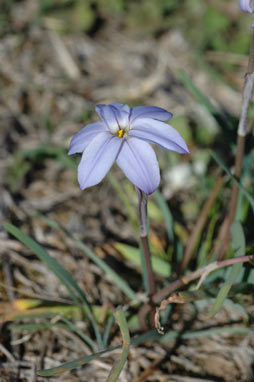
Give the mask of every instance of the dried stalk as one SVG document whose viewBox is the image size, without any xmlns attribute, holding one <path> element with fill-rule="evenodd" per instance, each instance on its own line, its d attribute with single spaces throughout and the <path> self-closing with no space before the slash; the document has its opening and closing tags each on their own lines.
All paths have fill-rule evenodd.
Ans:
<svg viewBox="0 0 254 382">
<path fill-rule="evenodd" d="M 254 255 L 249 255 L 251 256 L 246 256 L 229 259 L 221 261 L 217 261 L 199 269 L 191 273 L 176 280 L 169 285 L 159 291 L 154 295 L 152 299 L 154 303 L 158 303 L 164 298 L 172 293 L 179 288 L 183 286 L 188 284 L 194 280 L 201 278 L 203 279 L 207 277 L 209 273 L 220 268 L 232 265 L 238 263 L 242 263 L 254 260 Z"/>
<path fill-rule="evenodd" d="M 243 89 L 242 105 L 237 134 L 237 148 L 235 160 L 235 176 L 239 181 L 241 177 L 243 160 L 245 144 L 245 139 L 248 132 L 248 111 L 250 104 L 254 91 L 254 30 L 252 26 L 252 31 L 251 42 L 248 65 L 247 72 L 245 75 Z M 239 191 L 238 184 L 234 183 L 231 196 L 229 207 L 229 211 L 221 227 L 215 247 L 214 251 L 217 255 L 218 260 L 222 260 L 228 248 L 230 240 L 230 225 L 234 222 L 236 210 Z"/>
<path fill-rule="evenodd" d="M 219 177 L 215 185 L 203 207 L 199 218 L 191 234 L 185 250 L 179 273 L 182 274 L 183 272 L 187 267 L 194 251 L 197 240 L 207 220 L 208 215 L 217 197 L 223 183 L 223 178 Z"/>
</svg>

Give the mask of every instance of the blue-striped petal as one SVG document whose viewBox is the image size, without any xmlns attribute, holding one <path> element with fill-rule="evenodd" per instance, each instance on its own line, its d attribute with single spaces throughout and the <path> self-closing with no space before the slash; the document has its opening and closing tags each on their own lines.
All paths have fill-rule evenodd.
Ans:
<svg viewBox="0 0 254 382">
<path fill-rule="evenodd" d="M 148 118 L 141 118 L 134 121 L 128 134 L 128 136 L 132 136 L 158 145 L 165 149 L 178 152 L 179 153 L 190 153 L 184 140 L 177 131 L 171 126 L 165 123 L 155 120 Z"/>
<path fill-rule="evenodd" d="M 100 121 L 100 122 L 93 123 L 86 126 L 73 137 L 71 141 L 69 150 L 68 154 L 70 155 L 83 152 L 85 149 L 97 135 L 108 130 L 106 125 L 105 124 L 105 123 Z"/>
<path fill-rule="evenodd" d="M 254 0 L 239 0 L 240 8 L 244 11 L 252 14 L 253 12 L 254 14 Z"/>
<path fill-rule="evenodd" d="M 160 172 L 158 162 L 154 151 L 151 146 L 147 143 L 134 138 L 127 137 L 124 141 L 123 145 L 119 154 L 117 158 L 117 163 L 128 179 L 136 186 L 142 190 L 147 194 L 151 194 L 158 188 L 160 181 Z"/>
<path fill-rule="evenodd" d="M 123 140 L 118 138 L 114 136 L 109 132 L 103 132 L 95 137 L 92 141 L 87 147 L 82 156 L 81 162 L 78 167 L 78 178 L 81 189 L 84 189 L 91 186 L 98 184 L 105 176 L 112 166 L 118 154 L 122 144 L 123 144 Z"/>
<path fill-rule="evenodd" d="M 166 121 L 172 118 L 173 114 L 169 112 L 162 108 L 153 106 L 137 106 L 132 109 L 131 112 L 130 120 L 131 124 L 137 119 L 142 118 L 149 118 L 161 121 Z"/>
<path fill-rule="evenodd" d="M 116 133 L 120 128 L 127 127 L 129 122 L 129 112 L 124 107 L 122 108 L 119 107 L 120 104 L 104 105 L 101 104 L 96 106 L 96 111 L 104 122 L 105 122 L 109 129 L 112 133 Z"/>
</svg>

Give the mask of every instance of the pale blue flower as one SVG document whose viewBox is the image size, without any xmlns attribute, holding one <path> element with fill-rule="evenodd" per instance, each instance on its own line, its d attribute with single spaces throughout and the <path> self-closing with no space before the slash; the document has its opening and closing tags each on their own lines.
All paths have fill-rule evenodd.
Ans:
<svg viewBox="0 0 254 382">
<path fill-rule="evenodd" d="M 190 153 L 185 142 L 178 132 L 172 127 L 164 122 L 172 118 L 172 114 L 161 108 L 152 106 L 140 106 L 131 108 L 127 105 L 123 105 L 118 103 L 113 103 L 109 105 L 96 105 L 96 111 L 101 118 L 101 121 L 90 124 L 86 126 L 72 138 L 70 146 L 69 155 L 76 153 L 83 153 L 78 169 L 78 178 L 81 189 L 83 189 L 98 184 L 104 177 L 112 166 L 115 160 L 126 176 L 134 185 L 142 190 L 147 194 L 153 193 L 158 187 L 160 180 L 160 174 L 158 162 L 154 151 L 149 143 L 153 143 L 158 145 L 167 150 L 175 151 L 179 153 Z"/>
<path fill-rule="evenodd" d="M 251 13 L 251 14 L 254 13 L 254 0 L 239 0 L 239 3 L 242 10 L 246 12 Z"/>
</svg>

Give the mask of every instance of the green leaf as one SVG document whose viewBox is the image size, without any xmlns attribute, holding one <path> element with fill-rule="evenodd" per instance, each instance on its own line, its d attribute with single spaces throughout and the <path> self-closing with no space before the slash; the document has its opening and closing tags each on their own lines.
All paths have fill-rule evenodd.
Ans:
<svg viewBox="0 0 254 382">
<path fill-rule="evenodd" d="M 215 230 L 216 224 L 218 220 L 219 215 L 218 214 L 214 214 L 212 217 L 210 222 L 208 228 L 206 236 L 202 241 L 200 248 L 198 252 L 198 264 L 197 268 L 200 268 L 206 265 L 209 252 L 212 246 L 214 230 Z"/>
<path fill-rule="evenodd" d="M 76 302 L 79 300 L 86 304 L 89 309 L 91 309 L 88 301 L 85 294 L 81 289 L 76 283 L 72 277 L 66 269 L 65 269 L 52 257 L 49 254 L 41 245 L 36 242 L 30 237 L 18 229 L 18 228 L 11 224 L 6 222 L 3 225 L 6 230 L 14 236 L 32 251 L 41 261 L 45 263 L 48 268 L 54 272 L 54 273 L 65 286 L 70 295 Z"/>
<path fill-rule="evenodd" d="M 238 277 L 243 265 L 243 263 L 237 263 L 232 266 L 228 277 L 218 294 L 215 302 L 209 314 L 210 317 L 216 314 L 221 308 L 230 290 L 232 285 Z"/>
<path fill-rule="evenodd" d="M 164 343 L 170 340 L 179 338 L 184 339 L 189 339 L 206 337 L 216 335 L 225 334 L 229 334 L 233 335 L 238 334 L 246 335 L 250 333 L 254 333 L 254 329 L 247 327 L 226 327 L 224 328 L 215 328 L 202 330 L 181 332 L 175 331 L 169 331 L 162 336 L 154 329 L 146 332 L 138 336 L 131 340 L 131 345 L 137 345 L 144 342 L 149 341 L 157 341 L 161 343 Z"/>
<path fill-rule="evenodd" d="M 211 150 L 211 154 L 212 156 L 219 165 L 229 176 L 238 186 L 242 192 L 249 202 L 254 212 L 254 199 L 250 194 L 235 177 L 224 163 L 215 152 Z"/>
<path fill-rule="evenodd" d="M 224 12 L 222 12 L 215 8 L 209 7 L 207 7 L 207 10 L 204 16 L 205 25 L 206 31 L 212 38 L 215 34 L 219 35 L 225 33 L 226 30 L 230 23 L 230 20 Z M 225 38 L 225 34 L 223 37 L 223 42 Z"/>
<path fill-rule="evenodd" d="M 107 322 L 106 327 L 103 334 L 103 339 L 104 347 L 107 347 L 109 339 L 111 329 L 113 325 L 114 321 L 114 316 L 112 315 L 110 315 Z"/>
<path fill-rule="evenodd" d="M 126 294 L 127 297 L 131 300 L 137 300 L 138 298 L 136 294 L 131 287 L 130 288 L 126 281 L 121 278 L 115 271 L 102 260 L 87 246 L 79 240 L 74 238 L 72 238 L 82 251 L 87 254 L 90 259 L 97 265 L 107 274 L 109 275 L 114 282 L 119 288 L 122 292 Z"/>
<path fill-rule="evenodd" d="M 107 380 L 109 382 L 116 382 L 119 375 L 127 359 L 128 353 L 129 352 L 130 338 L 127 322 L 124 313 L 121 309 L 117 309 L 114 315 L 116 320 L 119 326 L 122 336 L 123 342 L 122 353 L 120 359 L 113 367 Z M 104 350 L 103 351 L 79 358 L 73 361 L 65 363 L 57 367 L 45 370 L 41 370 L 36 373 L 40 376 L 57 376 L 68 370 L 70 370 L 81 366 L 91 361 L 92 360 L 97 359 L 106 353 L 119 348 L 119 346 L 113 348 Z"/>
<path fill-rule="evenodd" d="M 247 281 L 249 282 L 247 283 L 254 284 L 254 269 L 251 269 L 249 274 L 248 279 Z"/>
<path fill-rule="evenodd" d="M 91 349 L 95 349 L 96 348 L 93 340 L 83 333 L 83 331 L 75 326 L 73 323 L 64 317 L 57 315 L 51 315 L 51 318 L 55 317 L 59 317 L 58 321 L 54 322 L 55 321 L 49 321 L 51 322 L 46 321 L 37 323 L 29 323 L 15 324 L 11 324 L 7 327 L 13 331 L 18 331 L 16 330 L 22 331 L 26 330 L 27 331 L 36 331 L 50 328 L 55 327 L 60 327 L 73 332 L 75 333 L 87 343 L 91 348 Z"/>
<path fill-rule="evenodd" d="M 218 312 L 222 306 L 232 286 L 236 281 L 242 271 L 243 263 L 237 263 L 232 266 L 229 272 L 225 282 L 218 294 L 215 302 L 209 314 L 211 317 Z M 244 256 L 246 251 L 244 231 L 240 222 L 235 221 L 230 228 L 231 230 L 231 235 L 232 239 L 231 246 L 234 253 L 235 257 Z"/>
<path fill-rule="evenodd" d="M 122 347 L 122 352 L 119 360 L 114 364 L 108 377 L 106 382 L 117 382 L 119 376 L 127 360 L 128 355 L 129 351 L 130 342 L 130 338 L 127 321 L 126 320 L 125 315 L 122 309 L 118 309 L 114 314 L 115 319 L 118 324 L 119 325 L 122 337 L 123 346 Z"/>
<path fill-rule="evenodd" d="M 119 288 L 121 290 L 132 300 L 136 300 L 138 299 L 136 293 L 129 286 L 126 281 L 121 278 L 115 271 L 102 260 L 86 245 L 80 240 L 75 238 L 62 226 L 57 222 L 51 219 L 45 218 L 47 217 L 42 216 L 43 220 L 51 227 L 63 230 L 68 237 L 100 268 L 107 274 L 108 274 L 115 283 Z"/>
<path fill-rule="evenodd" d="M 92 354 L 87 356 L 81 357 L 77 359 L 70 362 L 65 363 L 61 365 L 60 366 L 45 370 L 40 370 L 36 373 L 40 376 L 58 376 L 65 372 L 65 371 L 74 369 L 75 368 L 79 367 L 95 359 L 99 359 L 102 355 L 115 349 L 116 348 L 113 349 L 107 349 L 97 353 Z"/>
<path fill-rule="evenodd" d="M 140 249 L 126 244 L 120 243 L 116 242 L 118 243 L 114 243 L 114 247 L 128 260 L 138 266 L 141 266 L 141 264 Z M 169 277 L 171 273 L 171 267 L 169 263 L 170 262 L 165 261 L 162 259 L 152 255 L 151 259 L 154 272 L 160 275 L 165 277 Z"/>
<path fill-rule="evenodd" d="M 225 115 L 218 110 L 209 100 L 196 86 L 189 77 L 183 70 L 178 70 L 178 75 L 179 73 L 180 78 L 184 84 L 189 90 L 197 100 L 198 102 L 204 106 L 207 110 L 214 118 L 217 122 L 218 124 L 229 127 L 230 128 L 232 124 L 231 123 L 230 119 L 225 117 Z M 216 76 L 217 78 L 217 74 L 216 72 Z"/>
<path fill-rule="evenodd" d="M 96 17 L 95 12 L 90 2 L 86 2 L 82 0 L 78 0 L 75 4 L 73 10 L 72 8 L 72 12 L 69 13 L 70 17 L 70 21 L 73 23 L 71 29 L 77 32 L 84 31 L 88 31 L 93 25 Z"/>
<path fill-rule="evenodd" d="M 16 320 L 26 318 L 44 318 L 48 316 L 52 317 L 57 316 L 62 316 L 71 319 L 82 319 L 82 313 L 80 305 L 76 305 L 72 304 L 68 305 L 66 303 L 62 305 L 56 301 L 52 301 L 48 302 L 44 300 L 40 300 L 22 299 L 23 306 L 20 304 L 18 305 L 18 311 L 14 309 L 13 312 L 7 313 L 8 320 Z M 101 322 L 102 313 L 102 309 L 104 309 L 104 316 L 105 314 L 105 309 L 98 305 L 93 305 L 92 308 L 93 314 L 97 322 Z M 109 308 L 107 311 L 107 316 L 111 316 L 111 311 Z M 16 301 L 21 301 L 19 300 L 13 300 Z M 16 303 L 15 308 L 17 307 Z"/>
<path fill-rule="evenodd" d="M 8 329 L 15 332 L 18 331 L 37 331 L 54 327 L 59 327 L 63 328 L 68 329 L 67 325 L 62 324 L 62 323 L 45 322 L 41 322 L 39 323 L 32 323 L 16 324 L 12 324 L 8 325 Z"/>
<path fill-rule="evenodd" d="M 246 252 L 246 248 L 245 237 L 243 229 L 241 224 L 239 221 L 235 221 L 230 227 L 232 240 L 231 245 L 232 250 L 234 251 L 235 257 L 244 256 Z"/>
<path fill-rule="evenodd" d="M 186 339 L 198 338 L 211 336 L 215 335 L 226 334 L 232 334 L 230 335 L 240 334 L 244 335 L 250 333 L 254 333 L 254 329 L 253 328 L 243 327 L 226 327 L 224 328 L 217 328 L 205 330 L 195 331 L 189 331 L 185 332 L 182 334 L 178 332 L 175 332 L 171 331 L 167 333 L 163 336 L 161 337 L 160 342 L 165 342 L 171 339 L 179 338 Z"/>
<path fill-rule="evenodd" d="M 131 342 L 132 345 L 138 345 L 146 341 L 153 341 L 155 340 L 164 343 L 172 339 L 180 338 L 185 339 L 199 338 L 223 334 L 235 335 L 236 334 L 246 335 L 250 333 L 254 333 L 254 329 L 246 327 L 226 327 L 224 328 L 216 328 L 204 330 L 192 331 L 187 331 L 183 333 L 175 331 L 170 331 L 162 336 L 158 334 L 157 330 L 151 330 L 144 333 L 132 339 Z M 119 346 L 115 347 L 116 348 L 107 349 L 98 353 L 87 356 L 82 357 L 73 361 L 63 364 L 60 366 L 46 370 L 42 370 L 38 371 L 38 375 L 43 376 L 57 376 L 68 370 L 70 370 L 81 366 L 89 362 L 94 359 L 97 359 L 106 353 L 119 348 Z"/>
<path fill-rule="evenodd" d="M 85 294 L 77 284 L 67 270 L 62 267 L 54 258 L 50 256 L 48 252 L 39 244 L 12 224 L 6 222 L 2 224 L 6 230 L 20 241 L 32 251 L 41 261 L 45 263 L 48 268 L 54 273 L 66 288 L 72 298 L 76 303 L 86 305 L 84 311 L 88 316 L 94 329 L 98 342 L 102 347 L 103 342 L 95 319 L 90 305 L 87 299 Z"/>
<path fill-rule="evenodd" d="M 157 189 L 154 194 L 158 204 L 162 212 L 164 219 L 169 240 L 172 241 L 174 240 L 174 230 L 173 217 L 170 210 L 168 206 L 158 189 Z"/>
<path fill-rule="evenodd" d="M 218 111 L 209 100 L 196 86 L 188 76 L 183 70 L 178 70 L 178 73 L 181 79 L 184 84 L 190 91 L 195 97 L 199 102 L 201 104 L 208 110 L 210 114 L 218 114 Z"/>
</svg>

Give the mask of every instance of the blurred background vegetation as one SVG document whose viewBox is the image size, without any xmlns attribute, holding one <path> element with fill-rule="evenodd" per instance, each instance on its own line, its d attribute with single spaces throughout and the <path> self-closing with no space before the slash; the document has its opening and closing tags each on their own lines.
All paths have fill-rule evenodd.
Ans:
<svg viewBox="0 0 254 382">
<path fill-rule="evenodd" d="M 112 269 L 124 279 L 135 292 L 143 292 L 137 235 L 136 196 L 134 188 L 115 166 L 102 184 L 81 193 L 77 184 L 76 173 L 79 157 L 68 157 L 67 152 L 71 137 L 84 125 L 99 119 L 93 109 L 97 103 L 121 102 L 134 106 L 144 104 L 164 107 L 175 114 L 171 123 L 185 139 L 191 152 L 188 157 L 157 149 L 162 175 L 160 189 L 149 201 L 151 233 L 150 239 L 158 287 L 164 287 L 177 277 L 177 268 L 190 241 L 203 206 L 211 194 L 220 176 L 224 180 L 193 246 L 191 260 L 185 272 L 190 272 L 215 260 L 212 250 L 221 224 L 227 213 L 233 181 L 229 173 L 234 163 L 243 78 L 247 67 L 250 38 L 251 16 L 240 11 L 238 0 L 0 0 L 0 153 L 1 167 L 0 190 L 4 200 L 0 204 L 0 218 L 9 221 L 41 243 L 57 261 L 65 267 L 88 295 L 101 330 L 107 327 L 106 344 L 114 339 L 113 322 L 106 313 L 101 323 L 102 302 L 116 306 L 129 303 L 131 292 L 123 292 L 116 280 L 105 276 Z M 66 297 L 66 293 L 48 272 L 47 265 L 33 267 L 37 260 L 1 230 L 0 234 L 10 255 L 8 264 L 13 275 L 10 287 L 18 288 L 11 298 L 7 288 L 0 297 L 12 301 L 30 294 Z M 254 154 L 252 140 L 248 134 L 243 166 L 242 183 L 250 197 L 241 190 L 236 215 L 239 225 L 234 227 L 235 237 L 241 244 L 241 255 L 253 253 L 253 164 Z M 240 292 L 230 297 L 224 294 L 229 321 L 251 323 L 251 301 L 250 289 L 253 285 L 254 273 L 247 265 L 233 281 L 238 283 Z M 189 311 L 176 311 L 177 320 L 167 323 L 173 331 L 184 330 L 186 322 L 190 330 L 206 326 L 207 316 L 202 316 L 205 304 L 196 305 L 193 318 Z M 209 277 L 204 284 L 205 294 L 214 290 L 214 298 L 224 281 L 229 279 L 230 270 L 223 269 Z M 29 320 L 30 329 L 38 332 L 31 352 L 36 353 L 36 345 L 41 339 L 39 330 L 45 325 L 44 311 L 37 317 L 40 321 Z M 223 381 L 241 380 L 231 364 L 231 372 L 226 377 L 222 368 L 216 367 L 213 375 Z M 91 330 L 81 318 L 76 311 L 68 310 L 68 319 L 78 319 L 84 333 L 91 336 Z M 80 350 L 68 351 L 58 359 L 62 362 L 80 356 Z M 211 325 L 223 326 L 227 322 L 223 313 L 209 321 Z M 86 248 L 77 249 L 73 235 L 95 250 L 93 254 Z M 66 317 L 64 307 L 51 303 L 52 312 Z M 130 327 L 135 332 L 138 326 L 137 313 L 133 308 Z M 65 348 L 64 337 L 61 332 L 55 339 L 60 349 Z M 235 240 L 226 257 L 238 256 Z M 254 116 L 252 107 L 249 112 L 251 132 Z M 224 357 L 227 340 L 218 355 Z M 189 345 L 198 350 L 201 345 L 190 341 Z M 1 273 L 8 284 L 4 269 L 6 264 L 4 260 Z M 14 308 L 10 303 L 11 318 L 15 320 Z M 60 229 L 53 221 L 60 223 L 69 234 Z M 241 369 L 251 370 L 251 356 L 250 362 Z M 104 261 L 110 268 L 101 267 L 100 259 Z M 73 326 L 80 340 L 80 330 Z M 49 307 L 42 307 L 52 315 Z M 13 331 L 24 329 L 13 326 Z M 212 374 L 207 365 L 207 376 Z M 52 353 L 53 360 L 59 349 Z M 202 368 L 195 375 L 202 375 Z M 160 351 L 166 351 L 160 343 Z M 207 352 L 208 364 L 211 355 Z M 35 306 L 44 304 L 36 301 Z"/>
<path fill-rule="evenodd" d="M 38 23 L 44 17 L 51 17 L 59 21 L 58 27 L 61 34 L 84 33 L 92 36 L 102 27 L 105 22 L 113 22 L 117 18 L 121 24 L 121 30 L 136 34 L 150 34 L 155 37 L 173 28 L 181 28 L 187 38 L 192 44 L 194 50 L 202 55 L 208 50 L 244 54 L 248 53 L 249 41 L 248 31 L 250 26 L 245 22 L 247 17 L 240 17 L 238 1 L 208 1 L 196 0 L 190 1 L 184 0 L 180 1 L 176 0 L 142 0 L 138 1 L 132 0 L 40 0 L 34 2 L 36 10 L 29 22 Z M 18 11 L 26 13 L 29 2 L 22 0 L 1 0 L 1 33 L 10 30 L 14 7 L 18 5 L 22 9 Z"/>
</svg>

